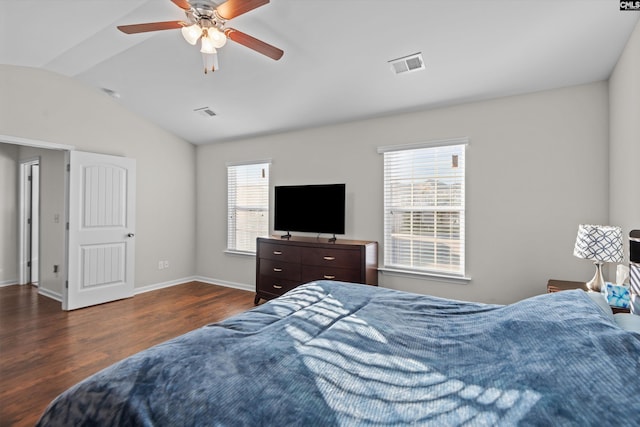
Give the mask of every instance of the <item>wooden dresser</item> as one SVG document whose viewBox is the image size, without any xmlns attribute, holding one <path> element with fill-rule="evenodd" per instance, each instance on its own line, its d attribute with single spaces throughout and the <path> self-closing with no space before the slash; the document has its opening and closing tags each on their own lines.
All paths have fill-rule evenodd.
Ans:
<svg viewBox="0 0 640 427">
<path fill-rule="evenodd" d="M 330 243 L 327 238 L 293 237 L 288 239 L 272 238 L 257 238 L 256 269 L 256 296 L 254 302 L 258 303 L 260 298 L 271 299 L 281 295 L 297 286 L 311 281 L 324 279 L 367 284 L 377 286 L 377 262 L 378 243 L 369 241 L 339 240 Z"/>
</svg>

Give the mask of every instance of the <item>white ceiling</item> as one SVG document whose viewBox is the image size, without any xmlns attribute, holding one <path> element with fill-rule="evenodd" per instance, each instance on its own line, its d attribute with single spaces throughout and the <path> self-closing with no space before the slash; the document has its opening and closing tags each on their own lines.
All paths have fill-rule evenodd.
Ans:
<svg viewBox="0 0 640 427">
<path fill-rule="evenodd" d="M 184 19 L 184 12 L 168 0 L 0 0 L 0 63 L 41 68 L 67 75 L 97 88 L 108 88 L 120 94 L 119 103 L 193 144 L 205 144 L 251 136 L 549 89 L 607 79 L 639 18 L 640 12 L 619 11 L 619 0 L 275 0 L 226 24 L 285 50 L 282 60 L 276 62 L 230 40 L 219 52 L 220 70 L 205 76 L 198 47 L 186 44 L 178 29 L 126 36 L 115 28 L 119 25 Z M 387 61 L 422 51 L 427 70 L 394 76 Z M 207 106 L 218 115 L 207 119 L 192 111 Z"/>
</svg>

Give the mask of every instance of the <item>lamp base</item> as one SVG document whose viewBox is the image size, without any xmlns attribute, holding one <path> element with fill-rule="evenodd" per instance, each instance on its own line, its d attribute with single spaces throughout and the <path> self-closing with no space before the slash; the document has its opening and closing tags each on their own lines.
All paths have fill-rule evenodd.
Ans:
<svg viewBox="0 0 640 427">
<path fill-rule="evenodd" d="M 594 264 L 596 267 L 596 271 L 593 278 L 588 282 L 586 284 L 587 288 L 592 291 L 596 292 L 600 292 L 605 283 L 602 273 L 602 265 L 603 263 L 599 261 L 595 261 Z"/>
</svg>

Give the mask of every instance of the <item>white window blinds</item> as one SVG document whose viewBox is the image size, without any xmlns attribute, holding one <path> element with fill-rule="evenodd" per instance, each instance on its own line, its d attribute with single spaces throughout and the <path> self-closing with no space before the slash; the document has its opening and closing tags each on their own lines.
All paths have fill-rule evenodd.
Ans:
<svg viewBox="0 0 640 427">
<path fill-rule="evenodd" d="M 255 163 L 251 164 L 232 165 L 227 166 L 228 184 L 228 214 L 227 249 L 231 251 L 248 252 L 256 253 L 256 237 L 268 237 L 269 225 L 269 163 Z"/>
<path fill-rule="evenodd" d="M 444 142 L 440 145 L 401 149 L 386 148 L 378 150 L 384 153 L 384 263 L 387 268 L 464 277 L 465 231 L 465 151 L 466 143 L 458 144 Z"/>
</svg>

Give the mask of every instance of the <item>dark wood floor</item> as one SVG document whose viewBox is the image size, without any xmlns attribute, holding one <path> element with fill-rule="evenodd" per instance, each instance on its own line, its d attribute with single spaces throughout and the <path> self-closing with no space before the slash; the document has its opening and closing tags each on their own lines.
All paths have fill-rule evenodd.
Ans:
<svg viewBox="0 0 640 427">
<path fill-rule="evenodd" d="M 37 294 L 37 289 L 30 286 L 12 286 L 0 288 L 0 426 L 33 426 L 49 402 L 68 387 L 107 366 L 139 351 L 209 323 L 218 321 L 253 307 L 254 293 L 196 282 L 136 295 L 132 298 L 69 312 L 62 311 L 60 303 Z"/>
</svg>

